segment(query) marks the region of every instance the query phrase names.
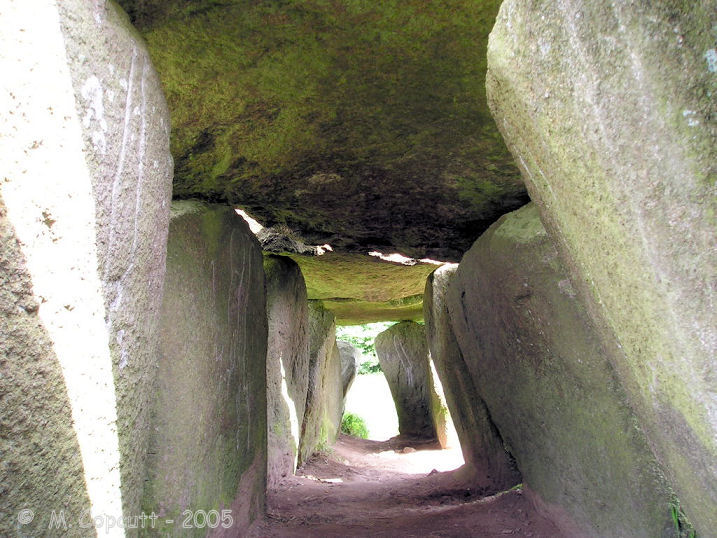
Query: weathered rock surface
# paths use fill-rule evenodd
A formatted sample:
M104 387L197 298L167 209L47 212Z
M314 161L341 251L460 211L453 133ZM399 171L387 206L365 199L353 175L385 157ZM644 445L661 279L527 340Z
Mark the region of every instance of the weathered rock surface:
M487 405L491 417L516 460L525 482L549 506L559 506L559 511L568 514L581 533L596 537L612 536L647 537L670 535L670 490L631 409L617 375L606 356L599 335L573 289L568 274L539 219L537 208L533 204L502 218L481 237L463 259L448 288L448 305L455 335L475 385Z
M347 394L357 374L359 365L359 360L362 352L348 342L341 341L337 341L337 344L340 356L341 368L341 375L343 399L344 403Z
M36 535L47 534L51 511L65 509L66 524L77 527L79 516L110 515L114 517L139 513L150 424L149 405L157 362L156 336L163 281L172 168L169 150L169 117L159 82L144 45L121 10L112 2L94 3L72 0L55 3L5 2L1 8L0 55L4 86L0 99L0 188L2 200L2 319L0 323L0 391L3 395L0 532L6 534L17 528L19 509L33 510L35 517L21 532Z
M320 301L309 301L310 352L308 386L305 412L301 432L301 442L299 452L299 461L300 465L316 452L327 449L335 440L339 430L343 408L343 395L341 375L341 361L336 341L334 316L324 308Z
M496 217L525 203L524 187L489 113L485 98L486 44L500 0L458 0L449 5L435 0L413 4L377 2L338 5L303 0L279 7L271 3L203 0L121 0L147 41L163 80L172 114L172 149L176 161L175 194L227 201L241 205L268 226L280 223L300 231L310 244L330 244L338 249L364 250L368 247L390 247L414 257L458 258Z
M485 403L474 385L473 379L453 333L446 300L447 288L457 268L454 263L437 268L427 279L424 300L424 315L427 339L432 359L442 386L449 411L459 439L466 466L479 487L498 491L505 490L521 482L520 474L511 455L506 451L499 433L492 421Z
M657 454L670 475L678 495L699 533L709 534L717 528L717 384L714 361L717 352L717 307L715 300L717 260L715 183L717 179L717 124L714 120L717 83L714 0L697 0L689 3L661 2L614 3L609 6L577 0L526 3L512 0L503 3L489 46L488 94L492 111L518 163L548 231L555 238L579 294L585 300L607 346L613 347L613 362Z
M418 321L422 319L422 294L426 278L434 269L436 265L425 263L407 265L385 261L371 255L328 252L320 256L291 256L299 265L306 280L309 299L320 299L323 305L335 315L337 324L344 325L354 325L381 321L410 320Z
M172 204L167 255L167 268L161 319L161 350L146 487L143 507L179 521L184 510L218 510L231 508L236 532L241 534L251 520L263 512L266 480L266 382L267 324L261 248L245 222L227 206L209 206L196 202L176 202ZM183 531L174 524L166 529L172 536ZM195 535L204 535L207 529L197 528Z
M280 479L294 472L297 461L300 428L304 417L308 387L309 361L309 329L308 306L305 282L297 264L288 257L270 255L264 258L264 269L266 277L268 329L269 335L266 366L267 390L268 471L267 482L270 487L275 486Z
M405 321L392 326L376 337L375 346L378 359L391 391L398 417L400 434L427 439L437 439L440 425L439 400L433 385L428 348L424 326L413 322ZM445 416L443 416L443 427L445 430Z

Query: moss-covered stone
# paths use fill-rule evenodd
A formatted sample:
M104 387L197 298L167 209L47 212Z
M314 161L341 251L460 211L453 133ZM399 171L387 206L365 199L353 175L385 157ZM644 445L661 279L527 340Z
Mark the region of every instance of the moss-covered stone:
M717 76L715 69L715 5L713 0L614 3L609 6L575 0L523 2L511 0L504 2L490 41L487 85L490 105L501 129L523 171L526 184L548 230L555 239L578 292L587 304L620 378L658 456L668 472L688 516L693 519L699 533L710 534L717 526L717 407L714 359L717 354L717 310L714 303L717 268L715 183L717 179L717 124L714 119Z
M268 487L274 486L284 477L293 473L297 462L300 428L304 417L308 387L309 363L309 329L308 306L305 283L299 268L290 258L281 256L265 256L264 269L266 277L269 336L266 366L267 390L268 450Z
M334 443L339 431L343 407L343 389L341 375L341 361L335 334L335 321L332 313L325 309L320 301L309 301L309 336L310 353L307 397L303 423L301 429L299 456L299 465L303 464L315 453L326 449Z
M435 269L434 265L422 263L406 265L384 261L378 258L365 255L329 252L321 256L290 255L298 263L305 277L309 299L320 299L326 308L334 314L337 324L352 325L383 321L408 320L418 321L422 319L422 293L426 277Z
M466 470L476 486L487 491L502 491L508 489L523 481L511 455L507 452L500 434L491 420L487 406L475 386L468 367L454 335L446 300L447 288L457 268L457 264L448 264L435 270L427 279L424 300L424 313L427 339L431 356L443 389L450 414L458 436L466 465Z
M537 208L533 204L503 217L481 237L463 259L448 288L448 306L455 335L475 386L489 408L490 416L516 460L525 482L547 506L557 506L572 519L582 535L597 537L611 536L648 538L673 535L670 515L671 491L631 408L627 397L596 330L574 290L566 270L539 219Z
M153 407L153 429L150 447L143 507L146 513L154 512L179 522L183 511L234 509L235 531L242 533L251 519L261 515L265 499L267 424L266 392L267 321L265 306L264 274L260 247L244 221L226 206L205 206L196 202L177 202L170 222L166 278L162 308L161 352L157 390ZM205 535L206 529L197 527L191 532L174 523L162 528L161 532L170 535Z
M525 202L524 188L487 108L484 89L487 37L500 4L499 0L340 2L325 0L260 1L173 1L121 0L147 40L162 78L172 113L172 150L176 160L175 195L237 202L270 224L283 223L301 231L311 242L345 248L391 245L411 256L457 258L497 216Z

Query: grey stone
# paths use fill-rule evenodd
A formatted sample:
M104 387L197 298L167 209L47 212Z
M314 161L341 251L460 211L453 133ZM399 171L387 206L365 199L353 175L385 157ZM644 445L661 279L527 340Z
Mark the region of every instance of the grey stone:
M264 512L266 477L266 380L267 326L263 264L260 246L244 221L228 206L209 206L196 202L173 202L169 233L166 276L161 322L161 352L153 414L153 426L143 507L180 522L184 511L232 509L233 531L243 533L250 522ZM161 530L173 536L187 531L179 526L173 525ZM205 529L197 528L195 534L204 535Z
M342 414L343 394L340 356L336 341L334 315L324 308L320 301L309 301L310 355L306 409L302 426L299 454L299 465L303 464L315 453L325 450L334 443L339 431Z
M0 472L2 529L16 529L19 508L33 509L37 517L22 532L39 535L47 531L51 509L67 507L66 521L75 524L81 504L95 514L127 515L139 513L150 428L149 404L156 374L158 314L163 283L172 168L169 146L169 116L161 88L144 43L115 3L69 0L56 3L7 2L3 6L0 41L4 91L0 108L1 194L5 208L3 258L13 273L6 275L13 291L18 329L0 340L3 373L9 360L12 374L3 374L1 383L18 382L7 394L24 397L21 409L13 408L20 402L10 395L4 405L9 442L2 447L4 467L11 475ZM23 418L37 421L31 429Z
M344 341L337 341L341 364L341 374L343 398L344 401L349 390L357 374L359 365L359 361L361 354L360 350L349 343Z
M542 221L556 241L577 292L587 304L619 376L657 454L667 470L681 502L700 533L708 534L717 528L717 383L713 358L717 355L717 308L714 303L717 262L715 183L717 179L717 124L714 120L717 87L714 0L696 0L692 2L616 2L609 5L581 0L526 2L511 0L503 3L489 42L487 88L490 108L524 176L528 191L540 209Z
M506 451L499 433L492 421L485 403L474 385L471 375L454 335L446 302L447 288L457 268L457 264L447 264L435 270L427 280L423 305L427 339L431 355L444 392L447 405L460 442L464 460L472 481L479 487L493 491L505 490L521 482L520 474L511 455Z
M268 487L274 487L282 477L293 474L297 461L300 428L304 417L308 387L309 357L309 328L307 295L305 283L298 265L288 257L270 255L264 258L267 292L267 308L269 335L266 369L267 383L268 459Z
M428 348L424 326L414 322L404 321L390 327L376 337L375 346L378 359L391 391L398 417L400 435L429 439L438 439L437 422L440 422L439 399L434 389L429 360Z
M674 528L670 516L671 491L632 410L624 390L605 353L597 331L579 299L571 291L568 273L539 219L537 208L532 204L502 218L485 233L465 256L448 287L447 302L455 335L475 385L503 439L514 456L526 484L572 536L576 527L580 536L669 537Z

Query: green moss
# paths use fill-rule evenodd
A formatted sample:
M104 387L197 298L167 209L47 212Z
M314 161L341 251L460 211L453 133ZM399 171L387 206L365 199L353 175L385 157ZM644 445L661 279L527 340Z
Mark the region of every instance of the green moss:
M306 281L309 299L354 299L371 302L403 301L408 297L413 297L410 302L418 302L415 298L422 293L427 276L435 269L435 265L419 264L408 266L387 262L365 255L338 253L328 253L322 256L310 256L290 255L300 267Z
M341 425L341 432L345 434L364 439L368 438L369 432L364 420L358 415L351 413L345 413L342 418Z
M337 216L323 199L326 192L310 181L316 174L337 174L341 179L340 191L354 209L369 217L372 200L418 196L427 201L420 211L439 228L449 219L469 228L491 220L524 193L522 181L488 111L485 97L486 45L500 0L445 0L336 3L326 0L195 2L172 2L161 4L124 0L123 4L142 30L161 78L172 116L171 150L175 158L175 195L181 198L195 196L241 203L262 213L273 224L285 216L304 231L355 235L357 224L348 211ZM411 213L418 210L409 203L405 209L374 216L385 223L406 217L406 228L424 226ZM425 245L425 232L389 239ZM439 208L449 208L440 217L430 215ZM393 226L376 227L385 235Z
M423 321L423 307L422 303L403 306L395 306L388 302L347 301L329 300L323 300L323 305L335 315L338 325L356 325L386 321L401 321L405 320L418 321Z
M427 276L435 269L435 265L419 264L408 266L387 262L365 255L338 253L328 253L322 256L290 255L300 267L305 280L309 299L320 299L326 308L334 314L338 325L352 325L382 321L407 320L419 321L423 319L422 303L423 297L422 293Z

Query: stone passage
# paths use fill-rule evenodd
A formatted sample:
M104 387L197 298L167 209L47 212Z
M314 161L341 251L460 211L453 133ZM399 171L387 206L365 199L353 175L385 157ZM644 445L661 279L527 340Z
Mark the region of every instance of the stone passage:
M715 0L697 0L679 5L671 2L616 2L608 5L580 0L526 2L509 0L504 2L489 41L487 85L489 105L525 179L525 183L558 247L578 293L600 332L600 338L661 463L666 467L679 497L699 533L711 534L717 526L717 386L714 361L717 354L717 307L715 299L717 143L716 100Z
M717 307L716 303L717 65L715 1L469 0L407 2L250 2L206 0L120 0L132 21L110 0L0 0L0 535L46 535L53 507L74 530L81 519L120 520L153 510L174 519L184 511L233 510L234 534L246 535L250 520L263 512L265 490L336 439L342 403L355 363L342 370L334 323L425 319L428 328L403 322L377 339L407 443L408 435L442 439L442 408L432 389L430 347L463 443L473 494L526 482L526 495L513 490L490 506L530 501L552 513L570 536L666 536L714 534L717 524ZM289 260L267 258L228 204L238 204L283 239L270 247L316 253L324 256L291 255L303 274ZM187 201L175 205L170 226L171 195L227 204L226 208ZM474 244L459 266L434 271L433 258L457 261ZM520 517L508 531L527 534ZM495 220L529 201L535 205ZM442 502L427 488L423 500ZM384 499L397 493L383 482Z
M614 369L606 358L597 332L579 301L555 249L540 222L537 209L532 204L501 218L467 252L448 288L448 306L457 339L475 385L490 410L491 417L516 460L526 486L533 490L547 506L560 506L558 521L565 512L577 526L576 535L650 537L669 535L673 526L669 515L670 490L629 405Z
M162 311L160 359L143 507L180 522L183 511L232 509L235 532L242 533L256 516L263 513L266 480L266 380L267 328L262 254L258 243L243 220L228 206L209 206L196 202L175 202L172 206L167 257L167 268ZM176 524L161 530L177 536L184 531ZM203 536L207 529L196 528L193 534Z
M402 322L391 327L377 336L375 342L376 351L381 367L391 390L398 417L400 434L425 439L439 439L439 429L445 430L445 411L441 406L440 400L434 389L424 326L413 322Z
M264 258L267 290L267 308L269 336L266 365L267 386L268 486L272 487L282 478L293 473L297 463L300 429L304 418L309 378L309 324L307 294L303 276L297 264L287 257L269 255Z
M478 391L454 335L449 315L446 299L447 288L457 268L458 264L449 264L441 267L431 274L427 280L424 299L424 310L427 338L431 355L441 382L450 414L459 439L467 471L476 485L490 491L505 490L523 481L511 455L507 452L500 434L491 420L489 411Z

